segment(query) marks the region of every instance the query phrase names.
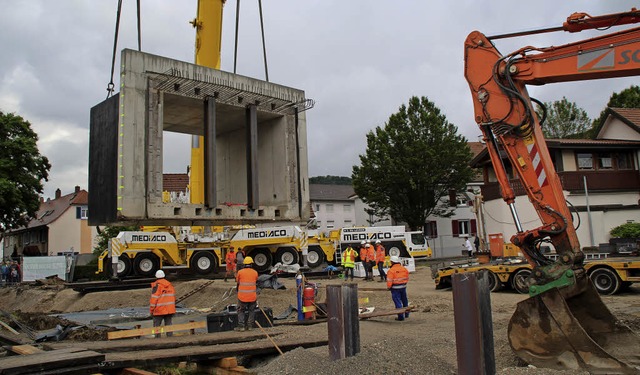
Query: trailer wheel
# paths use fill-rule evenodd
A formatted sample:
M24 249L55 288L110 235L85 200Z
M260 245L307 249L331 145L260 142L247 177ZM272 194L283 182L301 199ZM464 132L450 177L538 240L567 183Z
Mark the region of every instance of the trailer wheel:
M529 284L528 280L532 272L530 269L524 268L514 272L516 273L512 276L511 285L514 290L521 294L527 294L529 290Z
M276 260L284 265L298 264L299 260L299 253L295 248L291 247L279 247L276 253Z
M309 248L307 256L307 263L309 267L314 268L319 266L325 261L325 257L324 253L320 247L318 246L309 247Z
M217 263L215 255L207 251L199 251L192 256L190 263L190 268L195 272L202 275L205 275L215 271L216 269Z
M154 276L156 271L160 268L160 262L158 258L155 254L149 253L139 253L134 260L134 268L137 275L144 276Z
M254 250L249 254L253 259L254 263L254 268L259 272L263 272L269 269L272 265L272 255L268 248L258 248Z
M621 281L615 272L607 268L599 268L592 271L589 276L599 294L606 295L611 295L617 293L621 285Z
M497 275L491 271L487 270L482 270L485 271L488 276L488 287L490 292L494 292L499 291L502 287L502 283L499 279Z
M130 258L126 255L122 255L118 257L117 272L116 276L119 278L123 278L129 276L132 267ZM112 267L111 258L108 257L104 259L103 268L104 272L106 276L111 277L112 275Z

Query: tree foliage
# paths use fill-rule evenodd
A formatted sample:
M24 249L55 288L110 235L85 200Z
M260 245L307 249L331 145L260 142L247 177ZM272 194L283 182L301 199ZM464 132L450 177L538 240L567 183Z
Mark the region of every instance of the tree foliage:
M593 129L598 129L601 124L603 123L607 116L606 112L607 108L640 108L640 86L633 85L628 88L624 90L619 93L613 93L611 96L607 105L601 112L599 117L593 121ZM596 134L592 134L592 138L596 136Z
M31 128L31 124L20 116L13 114L7 114L0 111L0 232L17 228L25 225L34 217L40 206L40 195L43 191L43 181L47 180L51 165L45 156L40 155L37 145L38 136Z
M446 217L453 215L453 210L443 198L448 196L450 189L463 190L474 174L468 164L472 156L470 149L465 138L457 133L457 128L449 122L436 106L425 97L419 98L415 96L410 98L408 107L403 104L397 113L391 115L384 128L378 127L367 134L367 146L366 153L360 156L361 165L353 167L352 178L355 192L379 216L390 215L394 221L405 222L413 229L422 228L427 217L431 215Z
M640 223L625 223L614 228L610 230L610 235L615 238L640 238Z
M562 100L551 102L545 102L546 112L546 119L543 125L542 130L545 138L582 138L591 126L591 122L585 110L577 106L576 103L568 101L566 97L563 97Z
M328 175L326 176L318 176L309 178L309 183L312 184L335 185L351 185L353 180L349 177L341 176L336 176Z

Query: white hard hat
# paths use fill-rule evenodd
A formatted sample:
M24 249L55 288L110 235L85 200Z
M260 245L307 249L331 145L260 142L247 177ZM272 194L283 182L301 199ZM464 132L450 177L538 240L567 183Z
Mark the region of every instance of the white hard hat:
M370 243L370 240L368 238L366 242L369 243Z
M377 241L374 243L378 244L382 242L380 240L375 240Z
M391 256L390 259L391 263L401 263L401 262L398 256Z
M363 241L362 239L361 244L364 245L365 243L364 239Z
M165 274L163 270L158 270L157 272L156 270L155 277L158 278L165 278Z

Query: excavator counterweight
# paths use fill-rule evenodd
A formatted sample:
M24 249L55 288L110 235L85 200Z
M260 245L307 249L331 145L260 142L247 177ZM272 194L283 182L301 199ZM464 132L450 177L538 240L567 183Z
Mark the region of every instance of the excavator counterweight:
M546 145L540 120L526 89L527 84L541 85L548 83L640 75L640 62L631 62L623 57L634 51L640 51L640 28L632 28L602 36L565 45L543 48L525 47L503 56L488 37L477 31L470 33L465 42L465 75L471 90L476 120L482 133L505 203L509 206L517 231L510 241L520 247L532 270L529 280L529 299L519 303L509 325L509 341L514 352L524 360L536 366L560 369L583 369L595 374L640 373L640 338L612 315L597 293L584 268L584 258L561 183ZM519 179L542 224L536 228L526 230L520 221L515 206L516 195L509 181L509 170ZM634 8L629 12L596 17L571 15L567 21L573 25L580 19L581 26L572 31L596 27L603 24L616 25L640 22L640 12ZM559 256L555 262L545 257L538 247L545 242L552 244Z

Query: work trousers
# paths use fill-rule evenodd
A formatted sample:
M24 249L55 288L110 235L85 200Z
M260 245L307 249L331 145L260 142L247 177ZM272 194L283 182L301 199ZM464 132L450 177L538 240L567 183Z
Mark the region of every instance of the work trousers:
M164 326L168 326L172 325L172 318L173 314L168 314L166 315L154 315L153 318L153 327L159 327L161 326L163 321L164 321ZM171 332L167 332L165 336L170 337L174 334ZM157 338L161 337L161 333L159 333L155 334L156 339Z
M408 307L408 300L406 290L406 288L396 289L391 288L392 299L395 305L396 309L405 307ZM398 314L398 320L402 321L410 316L408 311L404 313Z
M257 301L249 302L243 302L238 299L237 313L238 311L238 327L244 328L245 327L249 327L253 328L254 323L255 319L255 310L257 305ZM245 321L245 316L247 318Z
M344 267L344 276L345 282L349 277L349 273L350 275L350 280L353 281L354 277L354 267Z
M378 262L377 266L378 268L379 273L381 278L381 281L386 280L386 274L383 268L383 262Z

